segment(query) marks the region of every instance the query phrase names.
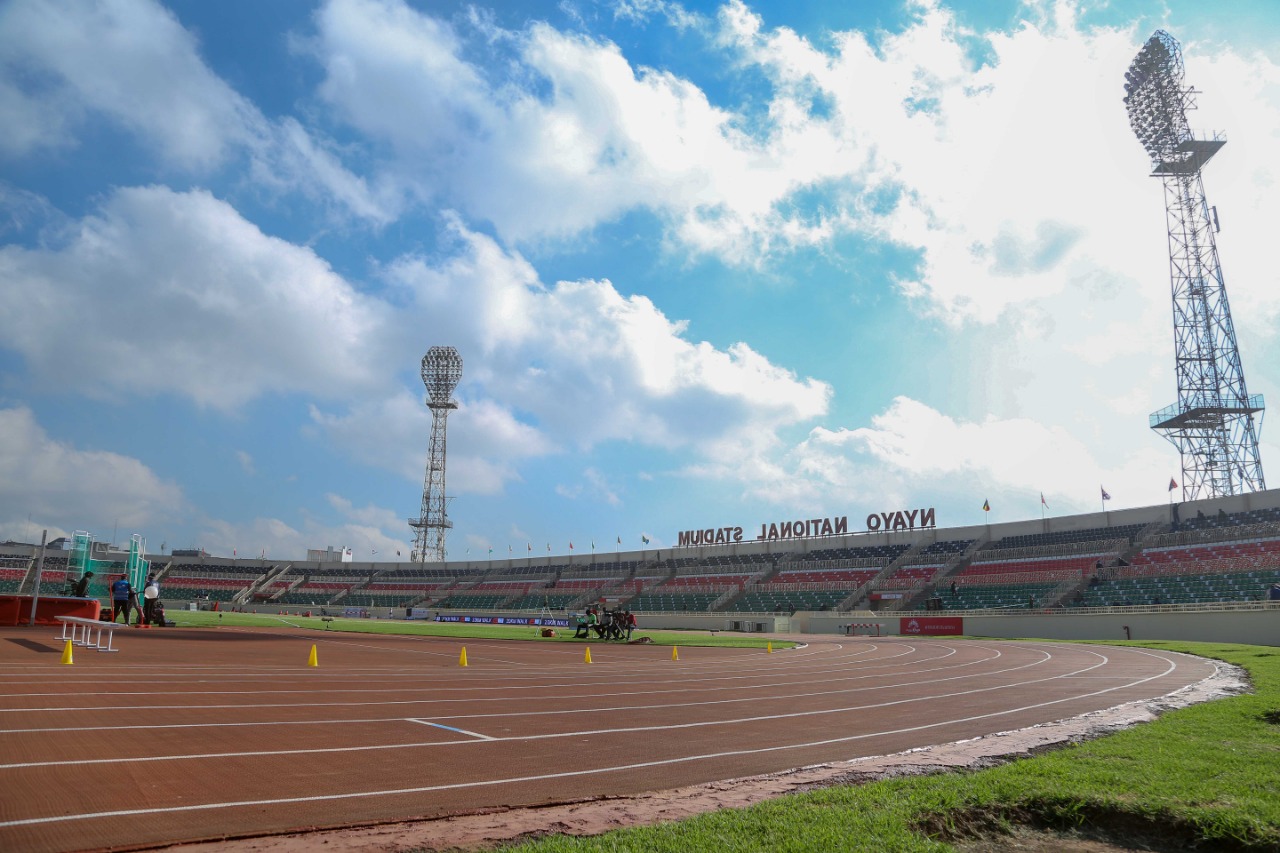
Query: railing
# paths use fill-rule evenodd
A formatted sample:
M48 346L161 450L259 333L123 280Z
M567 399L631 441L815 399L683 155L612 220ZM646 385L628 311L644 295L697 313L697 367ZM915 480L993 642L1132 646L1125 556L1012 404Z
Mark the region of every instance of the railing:
M983 563L1019 559L1029 559L1045 557L1065 557L1103 555L1110 553L1117 553L1130 545L1128 539L1112 539L1038 546L1031 546L982 550L974 554L974 562Z
M857 558L822 560L810 560L798 559L787 562L782 570L787 571L802 570L821 571L825 570L881 568L891 561L886 556L878 558Z
M1242 542L1254 539L1267 539L1280 537L1280 522L1265 522L1251 525L1221 526L1174 532L1152 536L1147 548L1160 548L1202 544L1213 544L1223 542Z

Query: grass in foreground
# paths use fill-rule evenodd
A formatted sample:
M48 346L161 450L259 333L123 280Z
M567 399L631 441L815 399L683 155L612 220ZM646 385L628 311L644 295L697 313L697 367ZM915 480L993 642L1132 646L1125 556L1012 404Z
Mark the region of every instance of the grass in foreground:
M556 628L557 636L551 639L538 636L534 626L515 626L460 623L438 623L419 620L410 621L334 618L327 623L317 616L305 617L294 615L197 611L169 611L166 616L179 627L252 627L299 628L320 631L480 639L522 640L549 643L569 642L585 646L598 641L572 640L573 629ZM648 636L655 645L744 648L765 648L770 641L776 649L795 647L795 643L769 639L765 637L725 632L713 634L708 631L652 631L640 629L632 637Z
M1074 830L1119 842L1152 845L1156 849L1280 851L1280 649L1254 646L1165 642L1121 644L1188 652L1237 664L1249 671L1257 692L1170 712L1155 722L1041 756L982 771L883 781L859 786L839 786L773 800L747 809L726 810L660 826L628 829L586 838L555 836L502 849L531 853L579 851L633 851L637 853L684 853L691 850L740 851L942 851L955 849L946 841L1000 832L1015 825Z

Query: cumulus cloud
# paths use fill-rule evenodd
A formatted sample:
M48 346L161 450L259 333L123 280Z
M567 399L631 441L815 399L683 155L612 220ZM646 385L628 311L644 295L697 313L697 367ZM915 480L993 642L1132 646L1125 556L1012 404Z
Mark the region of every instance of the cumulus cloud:
M313 252L266 235L224 202L203 191L180 193L161 187L122 188L106 199L100 211L70 226L57 245L32 249L11 245L0 248L0 273L10 294L3 310L7 346L22 354L38 381L60 384L91 396L106 393L172 394L212 408L232 409L263 394L300 391L322 398L389 382L373 368L381 342L375 331L385 322L386 307L358 293ZM91 333L68 317L93 317Z
M212 553L230 556L233 552L242 559L301 559L309 549L322 550L331 546L336 550L342 547L351 547L353 562L395 561L399 550L400 558L407 561L412 544L406 537L387 533L388 528L354 519L331 523L307 516L299 523L290 523L273 517L258 517L244 522L231 522L219 519L206 519L198 524L195 544ZM382 516L391 511L383 510Z
M299 190L373 222L388 222L397 204L392 196L374 190L343 166L331 147L291 118L274 123L212 71L200 56L197 40L171 12L152 0L15 0L0 8L0 128L0 152L17 158L50 148L70 148L78 144L77 133L89 116L104 116L136 136L170 169L206 173L221 167L235 154L247 155L255 180L281 189Z
M826 383L800 377L772 363L741 341L724 349L686 339L684 323L667 318L644 295L623 296L609 281L562 281L547 287L519 254L504 251L494 240L454 222L454 253L441 263L409 256L388 267L388 276L404 291L412 294L425 316L449 315L452 342L464 356L464 385L473 379L516 410L530 413L541 427L564 442L587 446L606 440L628 440L664 447L694 447L710 453L720 442L804 421L824 413L832 391ZM479 355L473 366L469 352Z
M740 342L723 349L686 338L684 323L667 318L644 296L623 296L609 281L562 281L547 287L527 260L452 218L449 228L453 243L442 257L403 256L384 270L395 300L405 302L408 315L420 317L429 339L457 347L464 362L458 410L449 415L450 485L471 493L495 493L518 475L520 461L615 442L689 451L706 458L733 457L742 447L777 446L776 431L824 414L832 391L826 383L797 377ZM360 459L420 480L430 428L430 412L407 393L354 405L342 412L313 408L313 422ZM607 501L617 498L603 474L589 488Z
M0 408L0 536L26 541L34 524L37 542L39 529L48 528L50 539L87 528L105 538L106 525L120 524L125 530L139 529L171 519L184 507L184 497L178 486L161 478L139 460L111 452L78 448L50 437L28 407Z
M1154 450L1129 454L1114 460L1099 459L1093 449L1070 430L1024 418L987 417L979 421L962 421L915 400L898 396L889 408L873 418L870 426L853 429L816 428L791 456L796 469L803 477L822 484L824 495L834 491L852 494L859 502L888 496L891 501L905 502L922 494L966 495L976 509L988 495L1042 495L1059 511L1087 512L1099 506L1093 500L1102 484L1125 506L1159 504L1166 496L1168 477L1165 457Z

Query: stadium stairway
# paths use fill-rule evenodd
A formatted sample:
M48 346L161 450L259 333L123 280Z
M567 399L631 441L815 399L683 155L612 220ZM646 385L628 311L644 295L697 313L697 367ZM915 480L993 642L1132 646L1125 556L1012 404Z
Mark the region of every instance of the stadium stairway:
M245 604L251 602L255 594L277 579L289 572L292 568L292 562L283 564L275 564L258 578L248 584L246 588L232 597L232 602L238 604Z
M890 611L907 611L915 609L922 602L935 594L939 586L947 583L948 579L958 574L971 564L974 556L989 540L984 536L979 536L964 550L945 563L939 571L913 595L899 600L882 609Z
M908 549L887 564L879 573L855 590L845 599L838 603L835 609L840 612L846 612L857 609L857 605L864 603L863 599L875 587L877 583L891 576L894 572L925 547L925 543L919 542L912 544Z

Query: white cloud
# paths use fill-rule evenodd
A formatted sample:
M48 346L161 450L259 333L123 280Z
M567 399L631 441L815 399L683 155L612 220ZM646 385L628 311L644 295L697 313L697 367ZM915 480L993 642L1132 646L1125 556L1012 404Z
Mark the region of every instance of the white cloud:
M832 390L814 379L801 380L739 342L723 350L684 338L684 323L667 319L645 296L622 296L609 281L563 281L545 288L521 256L503 252L493 240L453 224L457 250L443 264L407 257L389 267L388 275L415 298L424 316L449 316L450 344L458 347L464 358L463 385L476 380L496 399L518 411L531 413L539 426L562 441L588 446L603 440L626 440L666 447L693 446L710 453L720 442L808 420L824 413Z
M407 561L412 543L407 537L388 535L383 527L354 520L336 524L328 524L306 517L301 524L291 524L277 518L258 517L240 524L210 518L198 524L195 544L211 553L226 556L234 554L243 559L256 559L265 555L266 559L301 559L308 549L351 547L354 562L397 560L396 551L402 552L400 558Z
M12 245L0 249L0 272L10 295L0 312L7 330L5 345L23 354L35 378L92 395L126 392L143 394L166 393L188 397L201 405L229 410L265 393L301 391L320 397L339 396L370 387L387 387L388 378L375 367L382 343L377 331L385 322L386 307L359 294L311 251L265 235L225 203L202 191L179 193L158 187L120 189L106 200L100 212L74 224L57 247L30 249ZM67 317L94 317L92 335Z
M151 0L14 0L0 9L0 123L0 152L19 157L50 148L72 148L78 143L77 134L89 115L103 115L135 135L171 169L207 173L224 165L234 154L247 154L255 182L331 200L358 216L379 223L390 221L398 204L393 193L373 190L341 164L338 157L293 118L274 123L208 68L200 56L197 40L170 11Z
M685 324L667 319L645 296L624 297L607 281L560 282L547 288L522 256L504 250L492 239L469 230L454 218L449 226L453 242L444 258L403 257L385 269L396 299L409 305L399 317L420 317L426 333L414 346L439 344L457 347L464 361L458 409L449 416L449 480L451 491L492 494L517 477L520 461L612 441L692 450L700 456L729 458L745 447L776 445L776 431L824 414L832 389L813 379L800 379L739 342L723 350L684 338ZM420 481L430 432L429 411L408 393L354 404L343 414L313 409L312 421L357 458ZM616 490L603 479L592 488L607 500L616 499Z
M886 411L874 417L870 427L843 429L816 428L794 452L792 462L802 477L820 485L822 493L845 493L862 500L888 495L892 501L904 502L923 494L967 495L979 503L986 497L1042 494L1057 511L1091 512L1102 485L1116 498L1115 507L1159 504L1164 498L1170 470L1167 457L1152 450L1125 454L1121 459L1103 460L1071 430L1022 418L986 418L979 422L959 421L915 400L899 396Z
M509 410L489 399L463 403L448 419L448 484L450 494L499 494L507 482L519 478L519 463L552 452L555 445L537 429L516 419ZM331 441L358 460L392 472L419 484L425 479L425 466L431 432L431 415L421 401L406 393L383 400L374 400L352 406L339 415L312 408L311 419Z
M604 502L610 506L617 507L621 506L622 502L617 492L617 488L610 483L606 475L596 467L589 467L582 472L580 481L570 484L560 484L556 486L556 493L571 500L578 500L585 499Z
M49 437L28 407L0 409L0 537L26 540L34 524L37 542L40 529L48 527L50 540L77 530L90 530L105 539L107 526L119 524L126 530L139 530L174 517L185 501L179 487L162 479L138 460L112 452L80 449Z

